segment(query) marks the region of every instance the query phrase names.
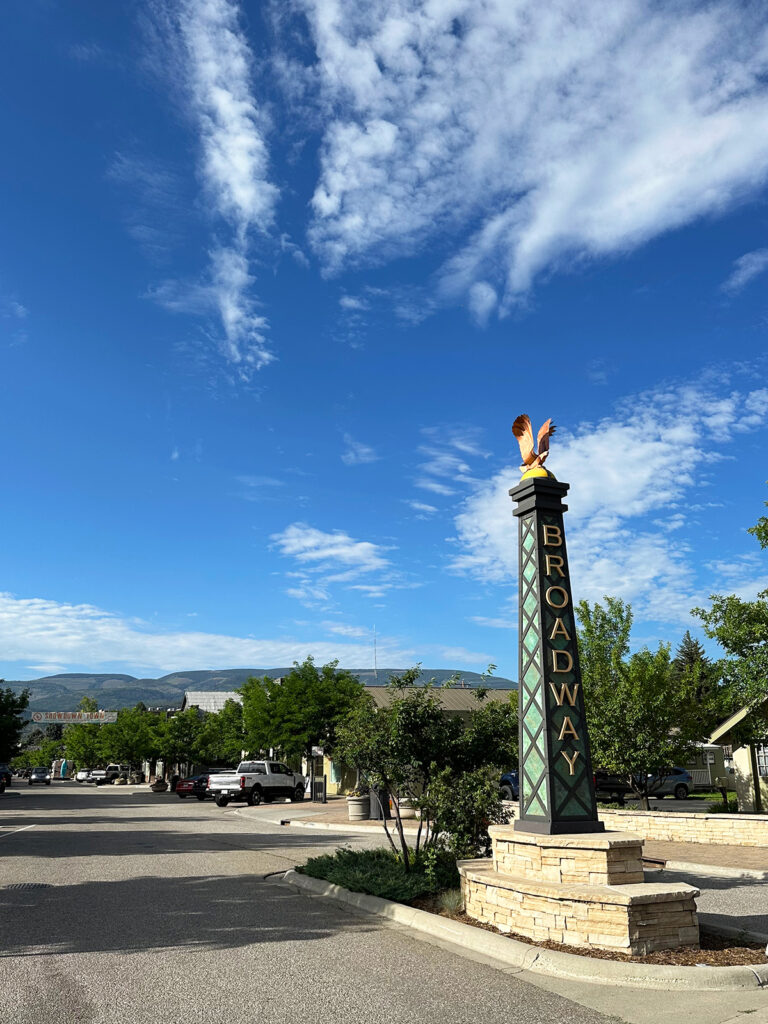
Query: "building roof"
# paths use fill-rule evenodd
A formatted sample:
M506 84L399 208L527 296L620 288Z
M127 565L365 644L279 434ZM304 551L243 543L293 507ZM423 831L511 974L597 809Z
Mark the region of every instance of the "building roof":
M440 700L444 710L448 712L468 712L480 706L476 696L476 689L469 687L435 687L434 691ZM371 695L377 707L386 707L392 699L392 692L388 687L380 686L364 686L365 692ZM487 689L486 700L501 702L507 702L511 694L517 691L512 689L494 689ZM413 689L421 689L420 686Z
M756 701L744 706L719 725L712 733L709 738L709 743L716 743L726 737L731 730L742 722L749 714L757 709L764 702L766 698L761 698Z
M231 691L186 691L182 705L182 711L194 706L207 713L215 713L222 710L227 700L232 700L242 703L242 697L239 693ZM440 700L443 708L446 712L468 712L478 707L475 687L436 687L434 691ZM371 695L377 707L386 707L392 698L388 687L368 685L364 687L365 692ZM508 701L511 693L517 692L512 689L494 689L487 689L487 700L502 702Z
M232 691L186 691L182 704L182 711L192 707L196 707L205 712L214 713L221 711L228 700L233 700L242 704L242 697L239 693Z

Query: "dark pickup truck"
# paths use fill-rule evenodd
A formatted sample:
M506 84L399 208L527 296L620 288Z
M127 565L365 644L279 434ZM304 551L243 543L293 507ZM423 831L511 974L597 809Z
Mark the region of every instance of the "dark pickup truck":
M595 792L597 800L608 800L624 804L625 797L634 793L633 789L625 777L617 775L601 770L595 770L594 777Z

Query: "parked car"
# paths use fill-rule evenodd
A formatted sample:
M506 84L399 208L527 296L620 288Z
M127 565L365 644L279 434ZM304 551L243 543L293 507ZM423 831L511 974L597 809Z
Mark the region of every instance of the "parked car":
M111 784L114 780L122 775L127 778L130 772L130 766L126 765L110 764L104 769L101 768L90 771L85 781L97 785Z
M597 800L606 800L623 803L627 794L633 794L633 789L626 778L597 768L593 777Z
M4 781L7 786L11 786L12 782L13 773L9 765L5 763L0 763L0 779L4 780Z
M668 795L672 795L677 799L686 799L693 788L693 779L691 775L686 769L679 767L660 769L648 776L649 786L649 794L655 798L662 798Z
M208 788L209 773L202 774L180 779L176 784L175 791L180 799L184 799L188 796L195 796L198 800L203 801L208 795L212 795Z
M92 769L82 769L78 770L75 776L75 781L79 783L87 782Z
M519 775L518 771L514 770L505 773L501 776L500 783L500 795L503 800L516 801L519 799Z
M208 786L214 797L217 806L224 807L231 801L245 800L251 806L281 798L289 798L292 802L304 800L306 781L303 775L293 772L282 763L266 761L248 761L240 763L236 771L210 774Z
M36 766L31 771L28 780L28 785L32 785L38 783L47 785L51 785L52 774L51 769L41 766Z

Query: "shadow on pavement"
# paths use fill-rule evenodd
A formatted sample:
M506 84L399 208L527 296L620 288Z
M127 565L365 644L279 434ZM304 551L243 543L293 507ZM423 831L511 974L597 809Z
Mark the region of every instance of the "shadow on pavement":
M372 925L328 905L327 901L300 896L278 881L251 875L165 878L147 876L112 882L90 882L33 890L0 890L0 913L3 922L0 958L27 955L33 956L89 952L145 952L149 950L175 948L180 950L233 948L262 943L299 942L326 938L342 929L374 930Z
M18 832L3 841L0 850L1 858L42 858L57 860L64 858L142 856L173 854L188 855L221 851L227 849L261 852L297 850L297 863L302 859L298 852L305 848L330 847L334 849L343 844L340 836L332 833L314 832L299 833L287 830L271 833L244 831L212 831L206 832L156 829L151 827L122 829L122 819L109 829L90 828L86 831L79 829L81 819L67 821L73 829L58 828L55 832L41 828ZM145 826L154 824L154 819L140 819Z

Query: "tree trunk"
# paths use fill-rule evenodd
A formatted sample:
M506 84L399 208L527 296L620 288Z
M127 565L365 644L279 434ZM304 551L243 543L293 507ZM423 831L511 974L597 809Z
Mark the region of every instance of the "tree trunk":
M399 798L393 797L393 801L396 819L396 824L401 846L401 852L403 860L404 869L406 873L410 873L410 854L404 834L399 805Z

